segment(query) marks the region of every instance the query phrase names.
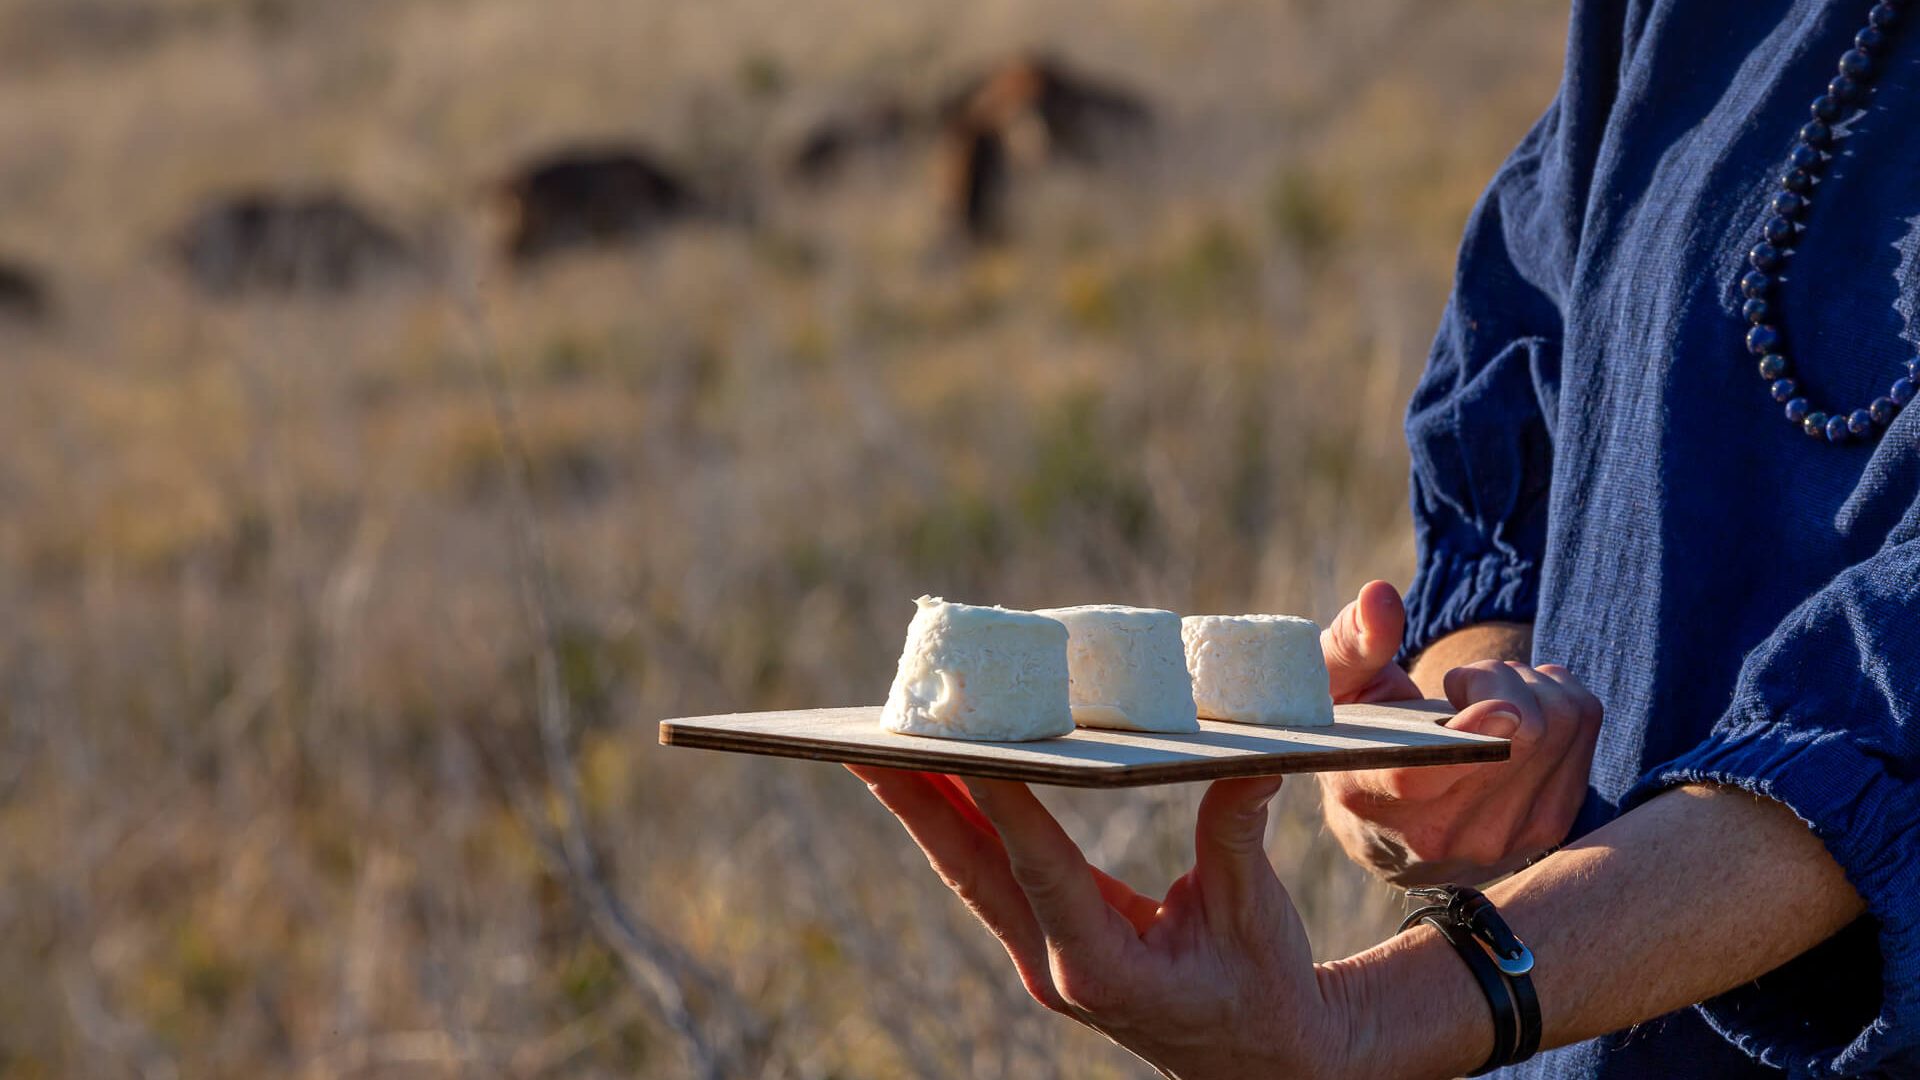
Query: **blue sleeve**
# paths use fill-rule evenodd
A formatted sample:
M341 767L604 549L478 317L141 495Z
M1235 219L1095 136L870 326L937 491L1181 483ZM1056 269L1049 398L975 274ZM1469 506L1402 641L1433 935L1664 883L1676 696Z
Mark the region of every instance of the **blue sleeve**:
M1411 501L1418 551L1415 579L1408 592L1408 625L1401 658L1417 653L1438 637L1472 623L1491 620L1531 621L1536 612L1559 395L1563 302L1571 287L1593 180L1618 90L1619 73L1640 42L1645 6L1623 0L1573 0L1563 79L1555 101L1503 165L1469 218L1459 256L1454 287L1423 376L1409 405L1406 427L1411 460Z
M1733 785L1788 806L1815 832L1866 902L1869 914L1852 928L1770 975L1701 1006L1711 1024L1753 1057L1799 1078L1920 1072L1920 839L1920 538L1889 547L1844 573L1798 608L1745 660L1731 705L1705 743L1650 772L1626 797L1630 807L1673 785L1700 781Z
M1546 531L1547 495L1552 464L1552 416L1559 378L1562 297L1570 279L1580 212L1574 188L1563 91L1499 171L1469 218L1459 256L1454 287L1426 367L1409 405L1405 429L1411 458L1411 501L1418 551L1416 574L1407 596L1408 624L1402 655L1410 656L1447 632L1484 620L1530 621L1534 616Z

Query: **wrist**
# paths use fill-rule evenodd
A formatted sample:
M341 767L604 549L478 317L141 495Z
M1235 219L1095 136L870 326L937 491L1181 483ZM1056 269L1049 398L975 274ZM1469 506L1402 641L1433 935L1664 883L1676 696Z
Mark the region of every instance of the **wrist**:
M1421 924L1353 957L1316 966L1323 998L1335 1012L1346 1039L1341 1059L1332 1076L1458 1077L1482 1065L1494 1045L1491 1010L1473 976L1449 944L1432 928Z
M1377 1035L1372 1027L1378 1022L1366 1003L1366 974L1350 959L1314 964L1321 998L1328 1012L1328 1029L1331 1034L1329 1057L1319 1075L1333 1080L1368 1075L1368 1064L1373 1058L1370 1048Z
M1444 677L1449 669L1482 660L1491 659L1529 662L1532 651L1533 624L1529 622L1490 621L1470 625L1440 637L1407 661L1406 667L1411 681L1428 697L1445 698Z

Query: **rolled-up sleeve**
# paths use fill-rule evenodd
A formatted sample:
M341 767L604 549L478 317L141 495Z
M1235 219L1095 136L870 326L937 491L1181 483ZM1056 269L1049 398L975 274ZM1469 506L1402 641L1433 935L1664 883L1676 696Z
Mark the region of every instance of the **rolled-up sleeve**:
M1503 166L1468 219L1452 293L1423 375L1409 405L1406 428L1411 461L1411 500L1419 560L1407 598L1408 626L1402 656L1409 657L1440 636L1471 623L1492 620L1529 621L1534 615L1546 533L1553 423L1560 367L1561 302L1571 273L1580 215L1573 167L1566 156L1562 104L1556 100Z
M1812 829L1867 903L1868 914L1858 925L1779 971L1701 1006L1710 1023L1756 1059L1800 1077L1920 1072L1920 545L1910 539L1847 571L1793 612L1744 662L1732 704L1704 743L1647 774L1627 796L1629 807L1675 785L1698 782L1732 785L1786 805Z

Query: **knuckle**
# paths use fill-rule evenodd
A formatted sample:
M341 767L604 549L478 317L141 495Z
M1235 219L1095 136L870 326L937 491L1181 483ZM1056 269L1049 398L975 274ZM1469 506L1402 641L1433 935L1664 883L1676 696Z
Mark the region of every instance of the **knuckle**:
M1490 698L1496 682L1496 670L1504 670L1499 661L1482 660L1450 668L1443 677L1443 684L1450 698L1457 705L1462 706Z
M978 911L978 875L967 860L937 859L930 853L923 852L929 865L945 886L970 907Z
M1215 834L1213 842L1217 850L1230 857L1247 858L1265 854L1265 820L1263 816L1258 822L1250 820L1235 822L1232 827L1223 829Z
M1036 907L1051 905L1061 899L1066 891L1064 883L1053 873L1046 869L1015 861L1010 868L1017 885Z
M1564 742L1572 736L1580 727L1582 723L1581 712L1576 703L1570 700L1556 698L1542 703L1541 711L1544 719L1554 735Z
M1601 704L1599 699L1579 678L1562 664L1546 664L1538 667L1536 671L1552 680L1556 693L1571 701L1584 720L1588 712L1600 710Z
M971 872L941 865L935 865L936 872L945 886L963 900L971 908L977 908L974 876Z

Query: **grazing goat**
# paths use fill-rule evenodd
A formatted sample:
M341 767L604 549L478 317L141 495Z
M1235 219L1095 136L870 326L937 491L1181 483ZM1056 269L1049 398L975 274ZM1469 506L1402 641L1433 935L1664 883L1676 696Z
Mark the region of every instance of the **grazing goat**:
M694 213L699 204L690 187L642 150L627 148L588 148L565 151L542 157L516 170L500 187L509 217L506 251L513 262L525 264L572 249L644 239L664 225Z
M20 262L0 260L0 321L22 324L40 324L52 316L54 308L51 288L40 272Z
M1005 232L1005 207L1012 166L1017 162L1057 160L1090 166L1107 160L1148 132L1153 115L1141 96L1117 86L1089 78L1044 55L1032 55L1004 63L951 98L943 110L941 197L946 216L960 233L973 241L993 241Z
M409 244L397 233L343 195L328 191L291 194L261 191L212 200L188 221L175 239L176 253L192 280L208 294L227 297L248 293L343 293L379 275L414 263Z

